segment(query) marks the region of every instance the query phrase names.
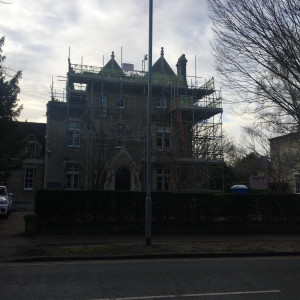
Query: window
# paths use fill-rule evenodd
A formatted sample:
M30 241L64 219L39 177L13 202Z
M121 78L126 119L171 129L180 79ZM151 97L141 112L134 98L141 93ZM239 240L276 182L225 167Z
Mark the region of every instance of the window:
M156 108L162 109L166 109L167 107L167 99L164 97L160 98L156 98Z
M170 126L157 126L157 147L160 151L161 150L169 149L171 145L170 144L170 136L171 130Z
M0 196L7 196L7 191L5 187L0 187Z
M67 182L66 187L67 185L67 189L72 189L77 190L79 187L79 165L77 164L68 164L66 168Z
M24 173L24 190L33 190L34 171L34 169L32 168L25 168Z
M121 97L118 97L117 100L117 109L125 109L125 98Z
M170 187L170 180L169 182L170 176L170 170L168 169L158 169L157 172L157 191L168 191Z
M300 194L300 175L299 173L295 173L297 174L294 174L294 180L295 192L296 194Z
M34 157L36 156L36 144L32 143L28 143L25 148L25 153L27 156Z
M5 186L7 185L7 177L8 177L6 173L7 172L1 171L0 172L0 185Z
M75 147L79 148L80 146L80 141L81 127L81 123L79 122L69 122L68 125L68 147Z
M126 128L124 124L117 124L115 128L115 133L116 141L115 146L116 144L116 148L122 148L124 144L126 133Z
M107 96L102 96L101 98L100 96L99 103L99 115L103 117L106 117L107 115Z

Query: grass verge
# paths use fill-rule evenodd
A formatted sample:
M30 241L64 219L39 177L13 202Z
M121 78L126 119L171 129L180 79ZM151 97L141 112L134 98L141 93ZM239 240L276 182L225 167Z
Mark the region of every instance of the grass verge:
M224 241L222 242L207 241L203 242L162 242L152 243L151 247L147 247L142 243L124 243L102 244L88 244L66 245L42 245L31 248L23 249L22 256L28 257L37 256L52 256L61 257L65 256L72 257L85 257L110 256L159 254L207 253L249 253L253 252L257 253L264 252L300 252L300 242L290 241L284 241L279 243L275 241L259 242L232 242Z

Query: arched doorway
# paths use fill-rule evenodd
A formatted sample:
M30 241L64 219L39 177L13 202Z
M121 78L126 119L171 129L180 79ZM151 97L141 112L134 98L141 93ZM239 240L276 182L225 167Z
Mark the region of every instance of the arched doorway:
M128 169L126 168L118 168L115 175L115 190L130 190L131 181L130 178L130 173Z

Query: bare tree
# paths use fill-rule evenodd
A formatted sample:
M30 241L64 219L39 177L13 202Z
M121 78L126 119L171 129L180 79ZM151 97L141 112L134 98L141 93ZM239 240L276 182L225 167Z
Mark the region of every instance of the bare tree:
M243 103L244 112L258 115L262 122L271 123L276 127L279 123L289 126L300 125L300 4L300 0L208 0L215 38L212 43L213 50L216 60L216 69L224 80L224 84L235 94L234 103Z
M270 180L273 184L275 189L279 192L286 192L288 188L291 192L291 188L294 184L295 174L300 175L300 168L299 164L300 158L300 137L299 132L295 132L281 137L275 138L270 140L270 149L271 165Z
M234 139L235 138L231 137L224 132L224 136L222 140L222 146L224 157L224 161L228 166L233 167L237 164L237 162L241 160L243 157L249 153L249 151L245 151Z

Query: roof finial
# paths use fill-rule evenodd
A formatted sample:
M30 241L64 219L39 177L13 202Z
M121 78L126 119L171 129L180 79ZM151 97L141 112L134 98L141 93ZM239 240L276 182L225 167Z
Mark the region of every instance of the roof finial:
M161 56L164 56L164 47L161 47Z
M114 52L115 51L112 51L111 58L114 58L115 57Z

